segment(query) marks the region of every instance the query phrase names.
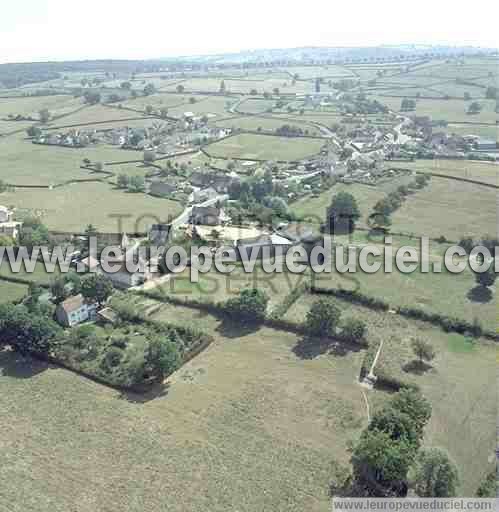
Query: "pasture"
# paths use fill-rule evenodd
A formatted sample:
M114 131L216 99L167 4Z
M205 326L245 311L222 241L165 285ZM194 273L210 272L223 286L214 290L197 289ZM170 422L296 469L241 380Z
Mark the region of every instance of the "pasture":
M29 213L39 215L49 229L58 231L83 232L86 226L91 224L104 232L145 232L151 224L161 221L166 221L180 213L182 208L180 204L167 199L155 198L142 193L130 193L118 190L106 183L93 182L73 184L50 190L42 189L34 191L30 189L18 189L14 192L7 192L0 195L0 203L14 207L20 213ZM122 217L123 222L120 228L117 220L113 215Z
M0 381L3 391L0 402L4 417L0 427L3 463L0 469L0 476L5 483L1 497L8 503L17 503L23 510L29 510L33 502L37 511L63 512L77 506L81 512L92 512L96 510L158 512L166 508L173 511L237 510L251 512L258 510L326 512L330 507L328 486L335 469L348 465L347 443L355 439L366 423L366 411L361 389L355 383L363 353L351 352L341 356L328 355L312 360L303 360L293 352L298 340L294 335L265 328L253 333L228 332L217 335L215 343L168 379L165 391L153 400L132 394L121 394L71 373L33 360L23 361L10 352L0 352ZM188 318L176 309L157 314L162 318ZM190 321L197 324L198 318L194 312Z
M451 240L457 241L467 234L478 236L489 233L495 235L497 227L497 190L490 188L450 179L433 177L428 185L423 189L408 197L401 207L392 214L392 231L397 232L412 233L437 238L442 235Z
M421 116L429 116L434 120L445 120L450 123L484 123L495 124L498 116L495 112L495 100L487 100L483 99L478 101L482 106L481 112L477 114L467 114L469 103L463 100L451 99L416 99L416 110L409 114ZM393 111L399 111L403 97L374 96L371 98L377 100L384 104ZM470 131L473 126L470 124Z
M448 176L474 180L488 184L499 185L499 167L498 163L481 162L466 160L435 159L433 160L418 160L411 162L402 162L399 167L416 170L422 172L436 173ZM399 166L398 162L394 167Z
M353 316L366 322L368 329L368 340L377 347L382 340L384 345L374 373L390 375L419 386L432 405L433 413L425 434L425 445L444 447L458 463L461 480L460 495L472 496L494 462L496 412L497 408L495 394L490 391L491 383L495 382L496 368L496 350L493 344L482 339L473 341L454 333L446 333L425 323L408 320L393 314L375 312L363 307L341 303L344 316ZM420 337L430 342L436 351L437 355L431 367L421 373L414 370L414 356L410 347L410 340L415 337ZM304 317L315 298L306 294L289 309L286 318L295 320Z
M88 179L96 176L90 175L88 170L80 168L83 159L87 158L94 162L100 161L105 163L109 162L142 159L142 152L126 151L109 146L90 146L82 149L51 146L34 144L21 133L4 139L0 138L0 152L2 159L0 166L0 179L15 186L44 186L57 185L72 180Z
M209 145L205 149L206 153L210 156L217 158L223 157L228 158L255 160L265 160L292 161L312 156L319 153L325 142L324 139L282 137L251 134L240 134Z
M48 109L52 116L58 116L66 114L84 106L81 98L75 98L70 95L51 95L49 96L33 96L13 98L0 98L0 118L7 118L11 113L13 116L20 115L27 117L30 116L35 119L39 118L38 112L43 109Z
M226 119L222 119L213 123L217 126L234 129L238 129L252 131L266 130L273 131L281 127L285 124L289 124L300 128L304 131L307 130L310 135L322 135L319 129L305 121L297 119L288 120L275 117L245 116Z
M26 285L6 281L0 278L0 304L19 300L23 298L27 294L28 288ZM3 271L3 265L2 268Z

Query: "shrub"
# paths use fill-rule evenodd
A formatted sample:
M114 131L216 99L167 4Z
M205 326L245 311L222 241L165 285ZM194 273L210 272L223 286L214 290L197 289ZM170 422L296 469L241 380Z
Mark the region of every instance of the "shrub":
M265 320L268 301L268 296L262 291L253 287L252 289L245 289L241 291L238 297L232 298L226 301L224 305L225 313L234 319L249 324L256 323L260 323Z
M346 341L353 343L357 343L363 345L367 344L366 343L365 337L366 333L366 324L362 321L358 319L352 318L348 318L344 320L342 328L341 337Z
M313 304L307 314L305 322L305 329L307 333L313 336L330 336L334 335L337 326L341 315L341 311L334 300L330 298L323 298L325 299L320 299Z

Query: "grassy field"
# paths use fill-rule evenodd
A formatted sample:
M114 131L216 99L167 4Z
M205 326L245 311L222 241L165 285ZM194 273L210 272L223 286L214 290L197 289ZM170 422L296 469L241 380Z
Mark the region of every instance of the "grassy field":
M258 130L260 128L263 130L275 130L281 127L285 124L289 124L301 128L303 131L308 130L309 134L321 136L320 130L312 125L308 124L305 119L301 120L296 119L290 120L278 118L251 116L242 117L232 118L231 119L215 121L216 125L221 127L254 131Z
M124 192L104 183L84 183L69 185L51 190L45 189L35 191L28 189L19 189L14 192L8 192L0 195L0 203L12 206L22 212L29 212L40 215L44 223L52 230L82 232L88 224L92 224L102 231L115 232L118 228L118 221L110 215L124 215L122 231L135 232L142 232L153 223L161 221L167 221L170 217L180 213L181 207L178 203L165 199L156 198L140 193L136 194Z
M34 185L43 186L56 185L70 180L87 179L92 177L86 169L79 169L85 157L95 162L99 161L103 162L122 161L142 158L142 152L125 151L108 146L97 146L80 149L48 146L33 144L21 133L7 138L0 139L0 153L2 157L2 163L0 167L0 178L11 185Z
M479 125L475 124L471 125L467 124L462 124L452 123L441 130L449 134L464 135L474 135L485 138L491 140L499 140L499 138L497 126L491 125Z
M470 179L489 184L499 185L499 164L484 162L478 162L466 160L444 160L436 159L434 160L420 160L412 162L408 162L400 163L400 167L417 170L424 172L436 173L450 176ZM393 166L398 166L398 163Z
M394 233L400 232L420 236L424 235L434 239L444 235L447 239L457 241L465 234L479 235L489 233L494 234L496 230L496 191L489 187L443 178L433 177L428 186L409 196L399 209L391 215L392 224L391 229ZM400 180L394 180L384 185L376 187L358 184L338 184L314 198L308 196L291 204L291 208L294 213L309 222L319 223L325 220L327 207L330 205L332 197L340 191L350 192L357 201L361 215L358 223L360 227L366 227L366 220L376 202L400 184ZM480 171L487 181L492 181L489 164L471 164L475 176ZM417 162L412 166L419 170L424 170L424 162ZM442 172L457 175L459 171L450 170ZM401 166L406 167L405 161Z
M41 262L37 262L35 267L35 271L31 273L26 272L24 269L18 273L13 273L9 265L8 267L4 261L0 268L0 280L3 277L14 277L26 280L41 285L45 285L49 284L51 280L57 273L48 274L45 270L43 265Z
M202 116L206 114L210 117L230 117L228 110L229 106L237 100L228 96L206 97L200 100L198 96L193 96L198 99L194 104L190 103L177 107L169 109L169 115L173 117L182 117L185 112L192 112L196 115Z
M365 404L359 387L354 384L363 355L359 352L339 356L329 355L305 361L293 352L298 340L294 335L262 328L258 333L217 335L215 343L170 378L164 394L148 402L134 395L123 395L66 371L34 361L23 362L10 353L0 353L1 407L4 419L0 427L2 443L2 500L14 505L13 511L64 512L76 506L82 512L98 510L156 512L167 509L173 511L237 510L251 512L258 510L324 512L330 509L328 486L334 467L348 464L347 442L356 438L366 423ZM177 309L159 314L162 318L183 318ZM196 314L190 320L198 322Z
M276 102L272 100L253 98L243 100L237 109L239 113L257 114L261 114L266 112L274 107Z
M25 296L29 288L26 285L15 283L10 282L0 279L0 304L18 300ZM2 269L3 272L3 266Z
M38 112L43 109L47 108L53 116L61 115L75 110L83 105L82 98L74 98L72 95L53 95L49 96L42 96L24 97L4 99L0 99L0 117L5 118L10 114L15 115L29 116L38 119Z
M450 123L454 122L459 123L467 122L472 123L494 123L498 120L495 111L496 100L481 100L479 101L483 108L480 113L472 115L467 114L469 102L463 100L427 99L418 99L416 102L416 109L412 114L423 116L429 116L434 120L445 120ZM377 96L372 99L376 99L390 108L395 111L399 111L401 104L402 98L397 98Z
M211 156L218 157L265 160L276 160L289 161L298 160L319 153L325 141L321 139L293 138L247 134L241 134L210 145L206 148L206 152Z
M458 463L461 480L461 494L469 496L473 495L494 460L496 413L497 407L495 394L490 392L491 383L495 382L496 365L495 360L497 352L494 346L482 340L473 343L461 335L447 333L420 322L410 321L396 315L374 312L362 307L341 303L344 309L342 314L364 320L368 326L368 336L371 343L378 345L382 339L384 344L376 369L418 385L431 402L433 413L425 437L425 445L444 447ZM410 367L414 358L409 341L414 337L420 337L430 342L436 350L437 355L432 368L422 374L413 372ZM306 294L287 313L286 317L294 320L304 317L310 306L316 299Z
M407 198L401 207L392 214L392 230L396 232L413 233L436 238L442 235L451 240L459 241L464 234L471 234L477 236L488 233L495 234L497 227L497 218L496 205L497 197L496 190L478 185L442 178L433 177L428 186Z

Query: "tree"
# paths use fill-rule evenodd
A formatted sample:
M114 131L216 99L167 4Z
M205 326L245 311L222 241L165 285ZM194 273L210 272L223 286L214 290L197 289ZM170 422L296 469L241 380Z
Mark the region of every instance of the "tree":
M130 90L132 88L132 84L128 81L125 81L120 84L120 87L125 90Z
M482 107L480 103L476 101L475 101L471 103L468 108L468 114L475 114L479 113L482 109Z
M326 337L334 335L335 331L340 319L341 311L334 300L330 298L326 298L324 299L320 299L312 304L312 305L306 316L305 325L305 329L308 334L314 336L322 336Z
M497 475L495 469L489 473L484 481L480 485L476 492L477 497L488 498L496 498L497 494Z
M158 381L162 382L164 378L178 368L181 360L178 348L180 341L172 333L169 338L154 337L149 342L146 351L146 371L154 376Z
M39 116L40 122L44 124L48 122L50 119L51 115L48 109L45 108L39 111Z
M5 304L0 306L0 331L2 334L2 340L11 343L15 349L23 353L31 353L29 352L48 354L52 348L56 340L61 334L62 330L53 320L40 313L30 310L24 305Z
M266 294L262 291L255 288L244 289L240 292L238 297L231 298L225 302L225 311L231 319L238 321L244 324L256 324L261 323L265 319L268 301L269 300Z
M365 323L361 320L354 318L348 318L343 321L341 336L344 340L353 343L360 343L364 342L367 328Z
M31 249L35 246L45 246L49 244L50 240L50 235L46 226L42 224L39 218L35 217L29 217L24 220L19 237L19 245Z
M153 112L153 107L151 105L147 105L145 108L145 113L149 115Z
M129 182L128 189L131 192L137 193L146 191L145 190L145 180L143 176L137 175L139 176L133 176L129 178Z
M56 304L63 302L69 295L68 291L66 288L66 281L63 275L59 275L51 280L50 285L50 290L53 298L53 302Z
M155 161L156 159L156 154L154 150L150 149L145 149L143 155L143 159L145 163L151 163Z
M27 135L30 137L36 138L40 136L42 134L42 130L38 127L36 126L32 126L27 129Z
M389 433L369 429L364 431L353 451L351 460L356 483L367 495L376 497L401 496L405 495L407 487L406 483L408 471L414 459L414 447L405 440L394 442Z
M434 359L435 355L435 351L430 343L420 338L414 338L411 342L411 346L415 355L419 358L420 365L422 365L424 361L430 361Z
M497 99L498 97L498 88L493 86L488 86L486 90L485 97L488 99Z
M0 180L0 193L2 193L6 191L8 187L8 185L2 180Z
M156 92L156 88L153 83L149 83L144 87L143 92L145 96L148 96L153 94Z
M176 88L177 93L183 93L185 89L185 87L183 85L179 84Z
M220 84L219 92L222 94L224 94L226 91L225 81L223 79Z
M457 487L459 483L459 478L456 464L451 460L445 451L437 448L430 448L422 451L418 456L416 461L413 479L415 491L419 497L455 497L457 492Z
M414 389L403 389L394 395L390 402L390 406L406 414L411 417L420 436L421 437L424 428L431 416L431 406L427 399L418 391Z
M84 94L84 99L86 103L92 105L97 104L101 102L101 94L97 92L93 91L89 91L87 90Z
M162 107L160 110L160 117L164 119L164 118L168 117L168 108Z
M352 194L345 192L340 192L334 196L333 196L331 204L327 211L327 221L326 223L331 233L339 234L352 233L355 228L355 223L360 217L360 212L356 200Z
M93 273L86 276L81 280L81 292L84 297L91 300L96 300L99 304L100 307L113 292L113 286L110 280L105 276Z
M129 177L125 174L119 174L117 178L117 184L118 188L123 189L124 189L128 188L129 184Z
M14 240L11 237L3 235L0 235L0 247L5 247L14 246L15 244Z
M490 287L494 285L497 276L494 270L493 265L486 271L481 273L475 272L475 279L478 285L484 287Z
M368 427L369 430L377 430L387 433L393 441L405 441L413 445L415 450L419 447L420 437L419 433L412 418L407 414L395 408L388 406L375 414L372 419Z
M274 87L276 88L273 88L273 94L277 96L280 94L280 91L278 87Z

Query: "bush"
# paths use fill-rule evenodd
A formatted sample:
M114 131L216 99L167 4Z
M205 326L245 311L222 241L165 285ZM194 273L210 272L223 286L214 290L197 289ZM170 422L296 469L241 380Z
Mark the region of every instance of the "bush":
M253 287L252 289L245 289L241 291L238 297L227 300L223 306L226 314L230 316L232 320L239 321L244 324L262 323L265 319L268 302L268 296L262 291Z
M340 319L341 311L334 300L330 298L323 298L325 299L320 299L313 304L307 314L305 322L305 329L307 333L313 336L331 336L335 334L335 331Z
M353 318L348 318L344 320L341 335L342 339L348 342L355 343L362 345L366 345L367 343L365 339L366 331L366 325L363 321Z

